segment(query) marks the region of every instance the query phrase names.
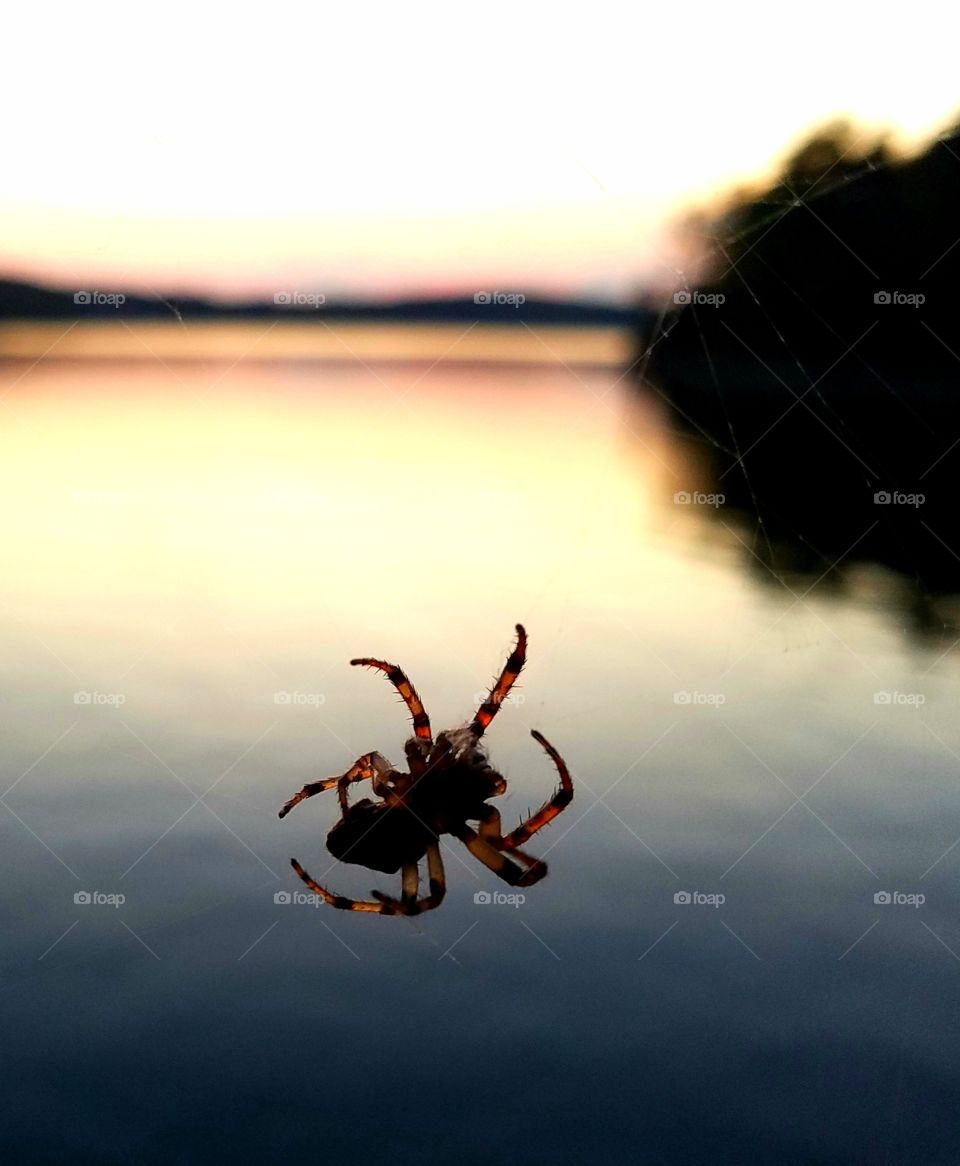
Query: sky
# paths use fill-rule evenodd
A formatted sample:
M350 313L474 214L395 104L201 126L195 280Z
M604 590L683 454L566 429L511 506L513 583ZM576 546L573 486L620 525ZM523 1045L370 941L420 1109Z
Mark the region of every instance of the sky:
M4 14L0 90L3 96L0 273L78 287L206 294L228 298L301 290L338 298L467 293L483 289L621 300L679 263L669 228L687 208L712 203L737 184L767 175L807 131L840 113L871 132L888 126L908 148L960 117L960 91L954 81L960 14L944 3L819 3L780 9L761 2L655 4L617 2L448 4L188 3L94 3L25 5Z

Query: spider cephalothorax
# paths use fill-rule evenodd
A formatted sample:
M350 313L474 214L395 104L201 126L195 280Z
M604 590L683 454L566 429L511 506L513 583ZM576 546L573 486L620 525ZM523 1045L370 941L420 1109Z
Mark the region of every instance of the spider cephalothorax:
M392 874L402 870L402 894L399 900L373 890L374 901L358 901L334 894L314 881L296 860L290 860L299 877L328 903L337 908L386 914L417 914L440 905L446 890L438 839L445 833L459 838L477 859L510 885L529 886L546 875L546 865L518 848L564 809L574 797L568 769L556 750L536 730L531 733L552 758L560 776L560 787L539 811L506 836L502 834L500 813L486 801L505 792L507 781L490 765L480 740L525 665L526 631L517 624L517 643L492 690L469 724L439 733L434 742L428 717L415 690L399 667L374 658L355 659L350 662L383 671L402 697L412 717L415 735L404 746L409 772L398 771L377 751L361 756L344 775L305 785L280 811L281 819L302 800L336 786L342 814L327 836L328 850L339 860ZM363 799L351 805L348 798L349 784L369 779L378 801ZM426 856L430 888L429 896L418 898L419 862ZM467 822L477 822L476 831Z

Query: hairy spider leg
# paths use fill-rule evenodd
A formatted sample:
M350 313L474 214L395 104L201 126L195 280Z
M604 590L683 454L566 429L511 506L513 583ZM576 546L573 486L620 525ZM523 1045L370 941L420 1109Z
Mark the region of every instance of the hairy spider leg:
M303 882L327 903L336 908L345 910L386 914L396 914L402 912L402 906L397 903L397 909L383 903L356 900L333 893L316 882L300 865L295 859L291 859L291 865Z
M509 847L502 833L502 822L499 810L492 806L487 806L486 811L478 820L479 824L478 833L480 838L499 850L510 849L512 855L518 858L529 867L536 865L539 860L516 847Z
M394 771L388 761L380 754L374 751L359 758L347 772L340 777L326 779L306 785L288 801L278 815L282 819L301 801L337 786L342 807L344 805L346 788L350 783L370 779L382 779Z
M373 791L377 796L393 804L399 803L399 798L394 790L376 769L371 776L371 783ZM349 787L353 779L346 777L341 778L337 784L338 799L342 814L346 815L350 809L349 792Z
M515 628L517 635L517 643L507 660L499 678L494 685L487 699L480 707L469 729L478 737L482 735L498 711L524 666L527 640L524 627L518 623Z
M430 720L416 691L404 672L397 666L384 661L372 658L357 658L350 661L350 665L370 667L384 672L404 701L412 718L415 735L428 742L432 742Z
M482 839L468 826L464 824L451 831L464 843L470 853L502 880L513 886L530 886L542 879L547 873L547 865L537 859L526 872L489 842Z
M438 842L432 840L427 846L426 854L427 860L430 895L421 899L408 900L404 891L404 900L400 902L376 890L371 893L382 904L392 909L386 913L397 914L416 915L434 909L440 905L446 893L444 868Z
M546 751L554 762L560 777L560 787L548 801L532 816L504 838L506 848L513 851L556 817L569 805L573 798L573 784L567 766L555 748L538 732L534 730L530 733Z

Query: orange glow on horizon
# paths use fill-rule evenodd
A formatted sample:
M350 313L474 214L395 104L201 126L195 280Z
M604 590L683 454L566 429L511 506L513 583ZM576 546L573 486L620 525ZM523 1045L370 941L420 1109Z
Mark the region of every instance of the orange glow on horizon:
M769 171L800 134L841 113L872 131L887 125L908 145L948 123L956 108L951 13L940 4L918 0L909 13L813 2L791 25L787 52L758 0L629 11L605 0L583 11L492 3L462 27L445 6L365 11L283 2L268 14L200 9L172 0L158 20L112 1L96 0L80 9L58 11L54 38L45 11L22 6L8 18L8 44L43 45L43 85L32 53L10 53L2 81L12 115L3 127L5 190L0 206L0 265L6 273L78 286L257 298L286 287L324 291L328 298L467 292L481 287L621 299L672 260L664 232L679 212Z

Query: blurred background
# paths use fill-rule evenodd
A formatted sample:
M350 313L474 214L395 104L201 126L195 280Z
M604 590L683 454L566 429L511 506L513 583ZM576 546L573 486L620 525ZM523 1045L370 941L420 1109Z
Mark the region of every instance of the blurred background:
M503 1153L554 1162L952 1163L957 1135L960 815L958 463L960 100L954 78L956 18L946 7L816 4L785 14L747 2L677 8L327 5L23 8L5 17L0 215L0 872L0 1027L4 1033L4 1160L30 1163L272 1161L321 1149L343 1162L486 1161ZM335 863L323 846L337 803L315 798L280 823L276 812L303 783L338 774L372 748L400 763L408 722L384 678L347 666L352 656L379 655L405 667L439 730L470 718L506 657L518 619L530 632L529 667L487 735L492 758L511 783L499 807L509 828L551 794L557 776L528 731L553 740L574 773L574 804L529 846L551 869L519 906L490 900L501 886L456 843L444 846L449 892L440 911L412 920L348 914L296 900L291 856L339 894L396 893L391 877Z

